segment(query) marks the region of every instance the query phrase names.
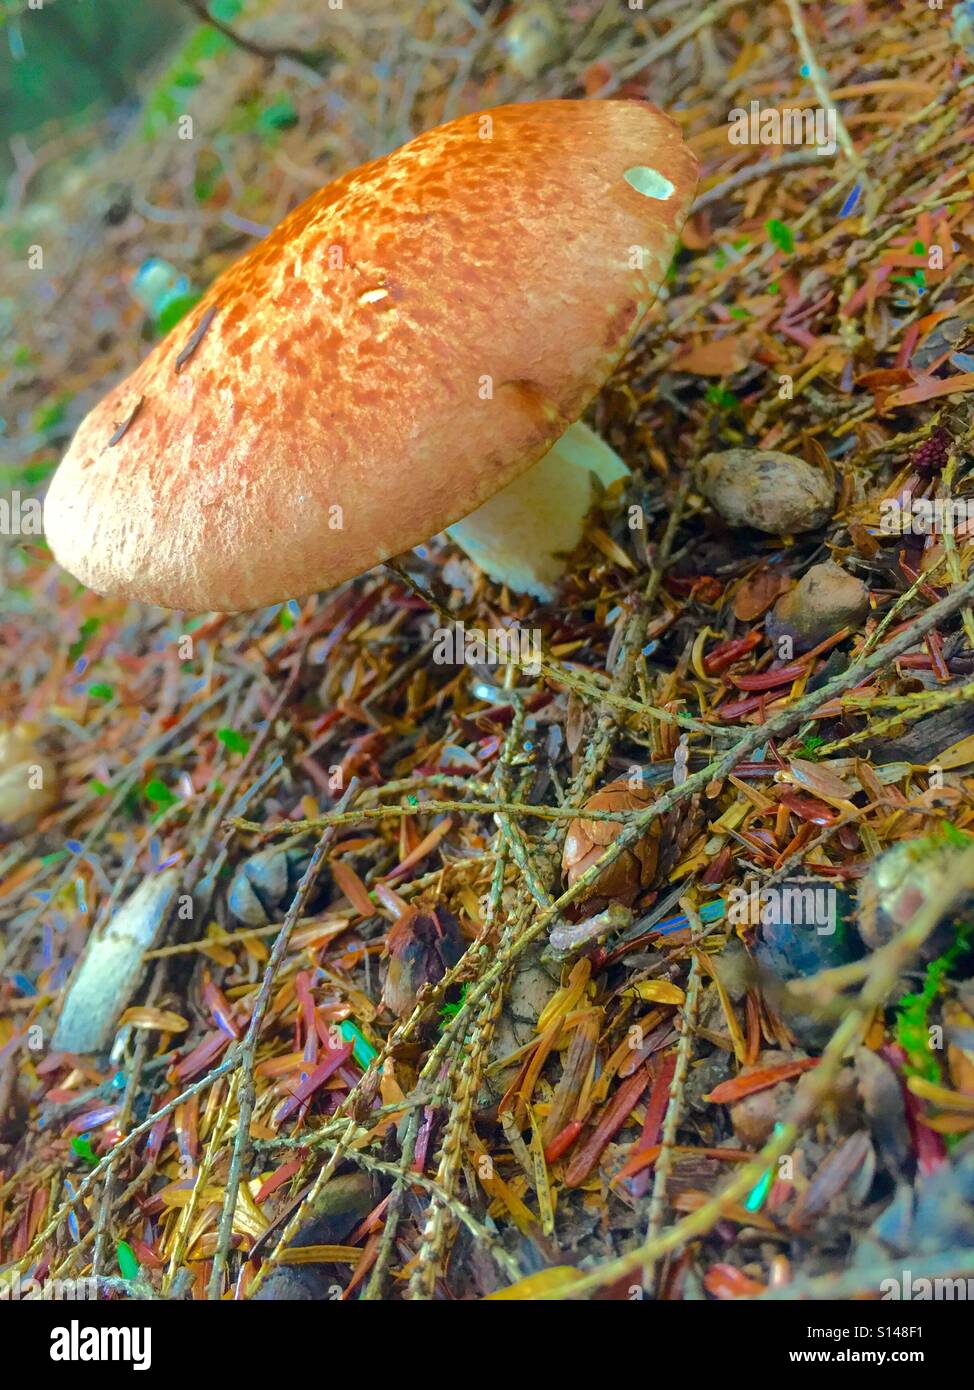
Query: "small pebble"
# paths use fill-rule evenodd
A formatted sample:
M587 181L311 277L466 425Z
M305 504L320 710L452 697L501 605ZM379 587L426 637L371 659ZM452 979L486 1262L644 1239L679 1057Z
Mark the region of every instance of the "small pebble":
M725 521L734 526L747 526L775 535L805 532L819 529L832 517L835 489L825 473L798 457L778 451L738 448L707 455L698 463L695 485Z
M780 597L766 620L766 632L774 644L783 636L791 637L794 652L808 651L844 627L858 628L869 611L869 589L864 583L830 559L810 568L796 586Z

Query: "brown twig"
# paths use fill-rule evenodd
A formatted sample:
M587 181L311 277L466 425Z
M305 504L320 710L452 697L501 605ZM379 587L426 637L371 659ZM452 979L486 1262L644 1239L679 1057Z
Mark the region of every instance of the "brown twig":
M193 12L201 22L215 29L243 50L265 61L273 61L279 58L286 57L301 62L307 62L314 56L294 47L264 45L245 37L228 25L211 14L204 0L183 0L183 4Z
M655 1164L646 1235L647 1242L655 1239L661 1229L666 1208L666 1196L676 1139L683 1108L685 1088L691 1060L701 978L699 954L695 952L692 958L682 1011L682 1029L677 1049L676 1062L661 1134L660 1152ZM695 940L701 939L707 932L691 902L681 902L691 924ZM643 1270L642 1279L643 1287L648 1290L652 1288L654 1264L649 1260Z
M226 1185L207 1297L214 1299L221 1297L223 1274L227 1258L242 1170L250 1145L250 1123L256 1099L253 1071L259 1034L266 1014L277 972L286 953L292 932L325 864L328 848L336 834L335 826L326 826L299 883L272 950L251 1015L247 1031L240 1045L238 1064L242 1074L238 1092L238 1109L237 1128ZM339 803L339 809L344 810L354 801L359 785L357 778L352 778Z
M695 199L691 211L698 212L720 201L733 192L763 178L774 177L793 169L824 163L822 156L815 148L787 152L747 165L714 186L706 190Z

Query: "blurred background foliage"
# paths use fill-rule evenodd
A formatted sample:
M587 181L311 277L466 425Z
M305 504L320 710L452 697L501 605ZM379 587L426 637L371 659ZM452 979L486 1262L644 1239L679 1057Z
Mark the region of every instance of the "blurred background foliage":
M215 274L337 170L373 154L373 139L396 145L412 131L376 133L366 111L354 131L345 126L361 108L331 89L337 42L348 52L340 76L358 96L373 101L382 78L360 59L359 43L411 34L398 6L379 4L380 36L376 39L370 0L356 0L351 24L341 0L0 0L0 486L32 492L42 487L105 378L130 368L188 310Z
M159 63L181 34L195 29L198 21L180 0L34 0L34 7L29 0L0 0L0 174L7 175L13 166L10 137L38 131L50 122L80 124L115 108L130 109L135 105L136 87L146 70ZM215 0L213 11L230 19L241 7L241 0ZM221 44L229 42L213 30L200 30L198 40ZM183 74L187 82L193 81L191 53Z

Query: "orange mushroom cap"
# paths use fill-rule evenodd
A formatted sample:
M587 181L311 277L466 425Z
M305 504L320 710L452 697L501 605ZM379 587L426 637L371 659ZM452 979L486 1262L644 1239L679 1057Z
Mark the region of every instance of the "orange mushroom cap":
M304 595L355 576L461 519L531 466L581 413L611 372L658 292L696 186L696 164L673 121L646 102L557 100L508 106L463 117L345 175L310 197L215 281L191 314L85 417L49 488L44 526L55 557L93 590L177 609L238 611Z

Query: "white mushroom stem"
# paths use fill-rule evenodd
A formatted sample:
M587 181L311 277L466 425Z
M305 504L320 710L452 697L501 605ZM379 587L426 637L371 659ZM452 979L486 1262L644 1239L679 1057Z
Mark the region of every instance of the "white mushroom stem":
M531 468L463 520L448 528L448 534L482 570L497 582L543 600L552 600L568 559L582 537L585 518L597 496L596 478L604 487L629 475L625 463L595 432L582 422L573 423L553 447Z

